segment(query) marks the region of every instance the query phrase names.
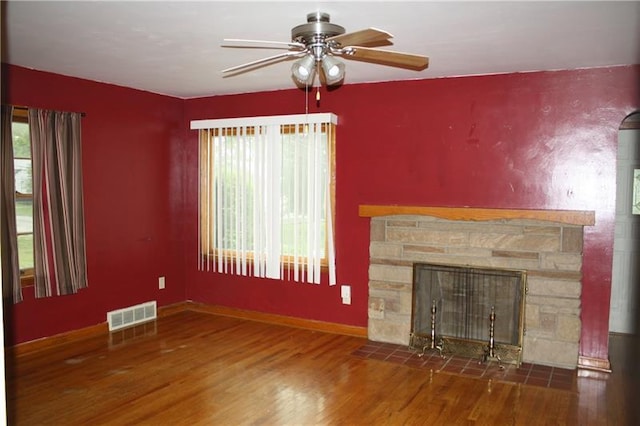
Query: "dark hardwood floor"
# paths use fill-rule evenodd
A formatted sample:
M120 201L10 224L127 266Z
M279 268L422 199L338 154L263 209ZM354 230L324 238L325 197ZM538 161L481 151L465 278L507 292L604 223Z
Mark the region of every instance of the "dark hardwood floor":
M482 425L614 425L637 424L638 366L638 340L627 336L611 336L612 373L579 373L572 391L478 378L424 369L352 355L366 343L366 339L311 331L189 311L184 311L132 329L47 349L7 360L7 384L9 424L22 425L127 425L242 425L398 425L402 424L437 425L477 424Z

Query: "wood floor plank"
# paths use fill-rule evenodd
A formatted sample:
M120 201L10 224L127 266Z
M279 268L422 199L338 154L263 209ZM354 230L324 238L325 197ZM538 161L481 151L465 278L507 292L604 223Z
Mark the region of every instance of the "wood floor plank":
M10 424L21 425L204 425L219 424L242 425L343 425L457 424L492 425L577 425L631 424L633 406L627 405L626 394L637 389L637 369L626 365L636 363L622 351L617 362L612 361L613 373L596 377L578 377L577 392L460 376L350 355L367 342L363 338L325 333L197 312L184 311L162 318L126 335L99 336L7 359L8 408Z

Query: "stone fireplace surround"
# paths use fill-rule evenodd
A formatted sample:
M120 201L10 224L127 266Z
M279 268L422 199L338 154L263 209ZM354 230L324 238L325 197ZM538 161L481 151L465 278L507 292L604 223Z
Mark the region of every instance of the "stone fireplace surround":
M581 327L580 310L583 227L595 225L595 212L588 211L531 210L361 205L360 216L371 218L368 314L368 338L375 341L408 345L411 323L413 264L418 262L527 270L527 291L525 307L525 332L522 357L524 362L568 368L577 368Z

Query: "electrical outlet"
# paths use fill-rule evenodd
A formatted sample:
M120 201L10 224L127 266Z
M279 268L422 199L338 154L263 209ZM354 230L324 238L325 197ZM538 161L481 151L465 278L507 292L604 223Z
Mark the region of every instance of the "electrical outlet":
M165 289L165 278L166 277L162 276L158 278L158 288L161 289Z
M341 285L341 291L342 303L348 305L352 304L351 303L351 286L349 285Z

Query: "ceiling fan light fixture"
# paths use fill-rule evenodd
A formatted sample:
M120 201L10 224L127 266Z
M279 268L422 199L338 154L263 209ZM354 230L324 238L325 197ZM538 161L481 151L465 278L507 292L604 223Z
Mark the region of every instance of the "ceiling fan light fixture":
M327 85L332 85L337 83L343 80L345 75L345 65L334 57L327 54L322 60L322 67Z
M292 66L292 74L296 81L302 84L308 85L312 84L315 74L315 69L316 63L315 58L311 55L305 55L305 56L295 61Z

